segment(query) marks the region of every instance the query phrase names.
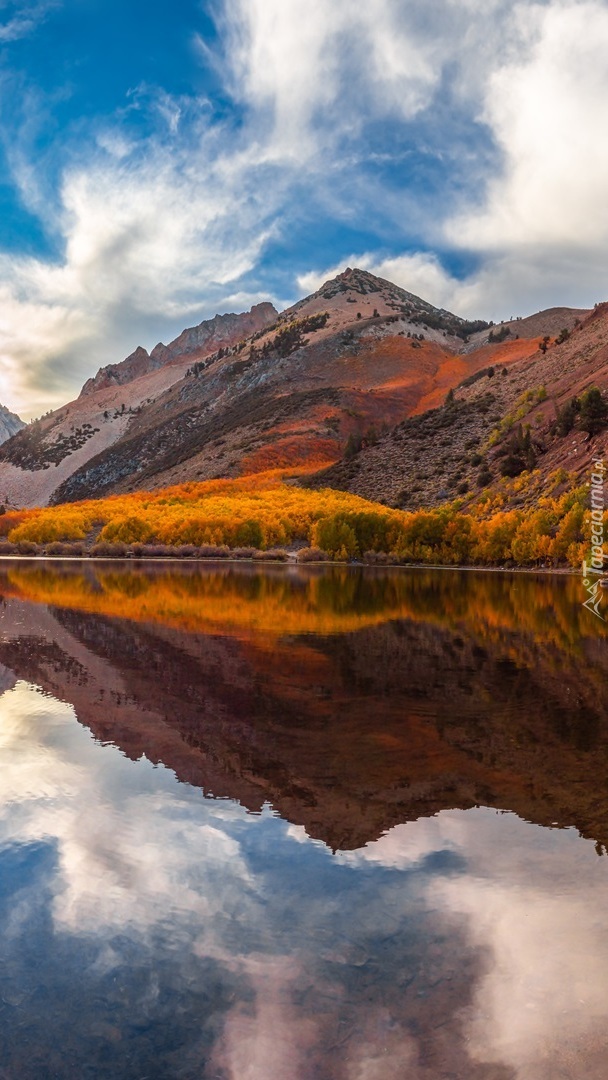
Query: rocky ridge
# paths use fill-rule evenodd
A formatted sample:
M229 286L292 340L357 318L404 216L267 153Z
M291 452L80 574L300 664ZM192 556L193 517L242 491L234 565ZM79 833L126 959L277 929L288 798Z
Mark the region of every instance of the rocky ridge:
M149 353L141 345L121 363L109 365L99 370L96 376L88 380L82 388L81 397L89 395L106 388L129 383L170 363L176 358L205 355L219 348L228 348L243 339L263 329L275 320L278 313L271 303L266 302L255 305L248 313L215 315L213 319L206 320L194 327L186 329L167 346L160 342Z

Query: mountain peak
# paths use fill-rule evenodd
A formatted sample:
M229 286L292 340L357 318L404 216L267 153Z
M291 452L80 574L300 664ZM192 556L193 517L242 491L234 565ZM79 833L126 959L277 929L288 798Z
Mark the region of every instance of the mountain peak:
M407 315L415 310L438 311L432 304L395 284L368 271L357 267L346 267L344 271L325 281L315 293L301 301L300 306L317 297L333 299L341 293L364 297L376 295L390 306L398 306L398 310Z
M452 336L467 339L469 334L490 326L484 321L469 322L443 308L438 308L428 301L405 289L362 268L349 266L333 278L324 282L319 289L283 313L282 317L295 316L299 318L326 310L332 317L330 325L333 330L354 321L363 320L363 326L369 319L400 320L408 332L430 332L440 337Z

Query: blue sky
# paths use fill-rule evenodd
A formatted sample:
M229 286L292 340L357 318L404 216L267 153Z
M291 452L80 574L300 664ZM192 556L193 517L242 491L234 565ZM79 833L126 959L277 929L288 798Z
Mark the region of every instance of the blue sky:
M176 3L121 0L0 0L0 401L28 418L69 399L99 366L119 360L140 343L149 348L217 311L241 310L264 298L284 307L347 265L363 265L460 314L497 319L555 304L590 305L608 294L608 141L608 2L604 0L364 0L180 0Z

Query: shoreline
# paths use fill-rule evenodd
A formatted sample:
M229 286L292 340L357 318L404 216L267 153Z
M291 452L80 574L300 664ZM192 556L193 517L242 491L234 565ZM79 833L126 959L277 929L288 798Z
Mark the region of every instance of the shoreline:
M517 574L551 576L582 576L582 569L567 567L488 566L463 564L392 563L367 563L363 561L317 560L299 561L294 556L286 559L193 557L162 555L154 556L44 555L8 555L0 554L0 562L13 562L30 563L41 562L64 563L121 563L130 566L148 563L165 563L173 565L230 565L301 568L325 568L338 567L350 569L383 570L432 570L506 574Z

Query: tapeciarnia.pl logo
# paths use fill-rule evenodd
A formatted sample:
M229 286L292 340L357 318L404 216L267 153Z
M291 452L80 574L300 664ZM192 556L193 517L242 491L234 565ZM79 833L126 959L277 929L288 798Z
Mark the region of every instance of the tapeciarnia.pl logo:
M602 599L602 584L601 579L604 574L604 564L606 556L604 554L604 489L606 466L603 460L596 460L593 464L593 471L591 475L590 493L591 507L591 562L583 561L583 583L589 595L583 605L603 621L607 621L600 611Z

